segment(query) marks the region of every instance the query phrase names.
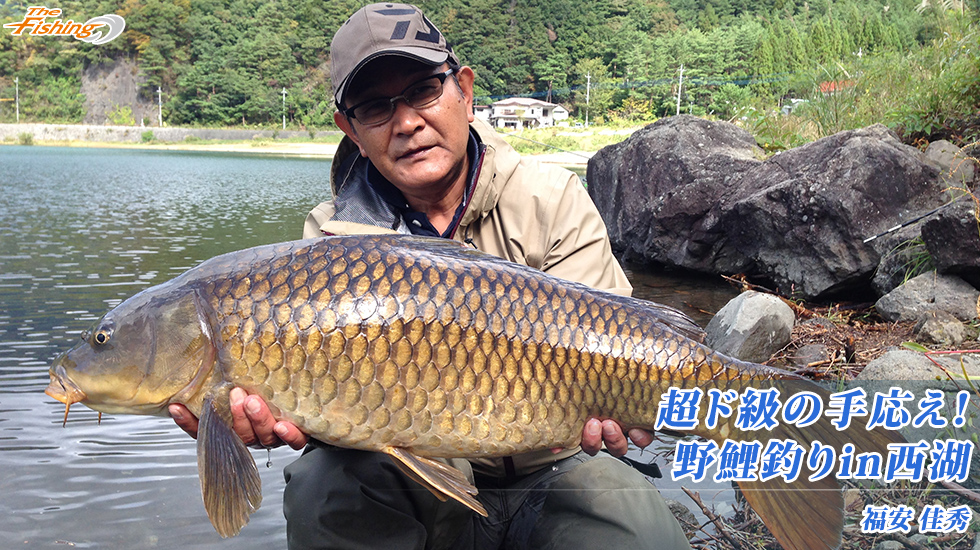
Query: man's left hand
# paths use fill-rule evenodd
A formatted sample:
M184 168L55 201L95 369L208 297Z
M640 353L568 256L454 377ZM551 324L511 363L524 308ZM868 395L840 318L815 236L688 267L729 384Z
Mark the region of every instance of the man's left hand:
M257 395L248 395L242 388L234 388L229 396L234 430L247 446L277 447L285 444L296 450L303 449L309 439L294 424L284 421L277 421L262 398ZM171 404L168 410L178 426L191 436L197 438L198 420L183 404Z
M615 457L623 457L628 451L628 440L620 425L614 421L609 419L602 421L591 417L584 426L581 446L584 451L593 456L598 453L604 443L607 450ZM628 434L629 438L641 449L653 442L653 433L638 429L631 429Z

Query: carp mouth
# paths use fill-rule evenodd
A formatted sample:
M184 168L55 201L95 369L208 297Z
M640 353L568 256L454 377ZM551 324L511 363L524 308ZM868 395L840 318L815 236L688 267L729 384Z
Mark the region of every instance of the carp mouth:
M86 394L68 377L64 367L61 364L65 357L64 355L57 359L50 371L50 375L51 381L45 391L46 394L60 402L65 403L65 412L63 422L63 428L67 423L67 419L70 407L74 403L80 402L86 398Z

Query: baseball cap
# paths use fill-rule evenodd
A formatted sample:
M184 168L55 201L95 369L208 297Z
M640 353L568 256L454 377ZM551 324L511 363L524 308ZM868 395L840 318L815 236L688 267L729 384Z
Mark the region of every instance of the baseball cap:
M400 55L434 66L450 61L458 65L458 59L442 34L422 13L416 6L405 4L379 3L365 6L353 14L336 32L331 43L330 57L331 63L331 79L336 103L340 106L349 85L359 70L372 60L385 55Z

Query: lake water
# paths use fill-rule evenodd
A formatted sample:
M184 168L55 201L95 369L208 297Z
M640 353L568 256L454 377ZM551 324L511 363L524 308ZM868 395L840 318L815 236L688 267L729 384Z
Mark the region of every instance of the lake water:
M95 412L76 404L62 429L64 406L43 394L51 362L109 309L140 290L162 282L215 255L257 245L300 238L305 212L329 196L329 160L274 156L135 150L0 146L0 496L0 548L234 548L238 550L285 548L284 523L281 510L282 468L296 457L294 450L276 449L270 455L255 451L264 487L264 504L238 538L223 540L214 532L204 512L197 475L195 444L168 418L104 415L100 426ZM638 296L681 307L702 324L736 292L719 281L629 271ZM669 497L691 504L674 484L657 483Z

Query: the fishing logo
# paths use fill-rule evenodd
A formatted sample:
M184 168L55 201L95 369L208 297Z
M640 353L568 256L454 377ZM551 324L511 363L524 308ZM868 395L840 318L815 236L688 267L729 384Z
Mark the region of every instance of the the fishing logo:
M84 23L77 23L71 20L55 19L49 22L48 18L56 18L62 15L62 10L57 8L49 8L42 6L30 6L23 20L19 22L4 24L3 27L13 29L12 34L16 36L27 34L34 36L72 36L78 40L96 45L107 43L116 38L122 33L126 26L123 17L115 14L108 14L92 18Z

